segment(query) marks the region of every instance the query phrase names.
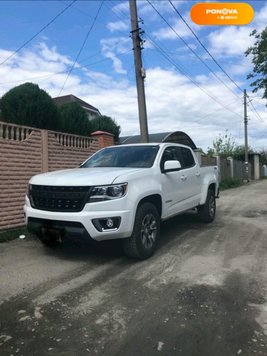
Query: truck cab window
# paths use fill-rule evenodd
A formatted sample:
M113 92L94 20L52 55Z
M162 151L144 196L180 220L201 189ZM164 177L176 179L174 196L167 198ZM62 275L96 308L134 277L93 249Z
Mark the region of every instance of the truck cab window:
M190 150L186 148L182 147L180 148L183 161L182 166L182 168L189 168L194 166L195 165L195 161L193 156Z
M163 153L162 156L161 160L160 165L161 170L163 170L164 166L164 163L167 161L177 160L175 152L175 148L173 147L167 147Z

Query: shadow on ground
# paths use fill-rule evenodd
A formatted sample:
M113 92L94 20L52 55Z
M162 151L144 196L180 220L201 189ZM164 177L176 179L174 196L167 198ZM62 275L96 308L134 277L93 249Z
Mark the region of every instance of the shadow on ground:
M63 259L86 261L94 256L103 258L107 260L124 257L124 253L122 247L121 240L114 240L99 242L88 242L69 239L50 247L44 246L44 250L46 254L56 256ZM196 212L189 212L170 219L161 223L161 236L158 247L158 253L167 244L175 239L179 239L181 244L185 238L181 238L178 236L189 230L195 230L204 229L208 226L199 222Z

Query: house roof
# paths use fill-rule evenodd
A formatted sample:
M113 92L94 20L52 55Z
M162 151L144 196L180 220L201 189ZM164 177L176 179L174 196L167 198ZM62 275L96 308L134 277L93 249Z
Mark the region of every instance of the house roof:
M177 131L173 132L169 132L159 133L149 134L149 142L151 143L168 142L175 143L179 143L191 147L193 150L197 148L195 144L191 138L185 133L181 131ZM140 137L140 135L136 135L134 136L120 137L119 142L121 144L126 144L139 143L141 142Z
M64 104L72 102L76 102L82 106L82 107L98 114L101 115L100 111L98 109L72 94L68 94L70 95L61 96L53 98L53 100L57 106L60 106Z

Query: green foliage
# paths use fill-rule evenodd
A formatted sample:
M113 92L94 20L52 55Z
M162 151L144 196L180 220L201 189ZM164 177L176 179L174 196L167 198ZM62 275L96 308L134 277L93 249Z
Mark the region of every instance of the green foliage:
M240 160L244 160L245 150L244 145L238 145L232 135L228 133L228 130L226 130L224 135L220 134L215 139L213 142L213 146L212 148L208 148L208 152L207 154L211 156L214 155L218 155L225 158L230 157L236 158L236 159ZM248 149L248 153L253 153L253 149L249 147Z
M262 148L259 153L260 153L260 162L263 164L267 165L267 148Z
M71 103L67 103L59 107L60 119L60 131L73 134L87 136L92 132L91 124L87 116L86 111L77 103L73 102Z
M232 156L233 152L237 145L235 140L234 139L231 134L228 134L228 130L226 130L224 135L221 134L213 140L213 146L212 148L208 148L208 155L213 155L215 154L224 157Z
M37 85L32 83L26 83L13 88L6 93L0 100L0 121L44 129L54 130L68 133L86 136L95 131L99 130L108 132L114 135L115 142L117 142L120 134L121 128L111 117L105 116L99 116L89 121L85 110L77 103L67 103L57 108L51 97Z
M28 238L32 238L34 236L30 234L25 227L20 227L22 228L10 229L3 231L0 232L0 243L6 242L19 238L20 235L25 235L27 239Z
M0 100L1 120L6 122L46 129L57 130L59 122L58 117L58 110L52 99L44 90L40 89L38 85L31 83L26 83L13 88L6 93L5 93Z
M231 188L235 188L241 186L242 184L241 180L234 178L228 178L224 180L220 183L220 190L230 189Z
M101 131L105 131L110 133L114 135L114 141L117 142L118 142L119 137L121 129L119 125L117 125L116 121L110 117L108 116L100 116L90 120L91 126L92 124L92 132L100 130Z
M263 98L267 99L267 27L260 33L256 30L252 31L250 35L255 37L255 42L253 46L248 48L245 54L247 56L252 55L252 62L254 66L253 68L253 72L248 75L247 79L251 79L255 80L250 84L253 88L254 86L253 92L257 92L258 90L263 89Z
M232 154L232 157L238 160L244 160L245 158L245 146L243 145L239 145L237 146L236 146ZM248 154L251 154L255 151L250 147L248 145Z

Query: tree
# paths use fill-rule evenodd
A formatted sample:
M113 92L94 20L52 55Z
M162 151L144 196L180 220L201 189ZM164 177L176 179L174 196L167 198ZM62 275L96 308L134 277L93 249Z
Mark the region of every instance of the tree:
M79 135L88 136L92 131L92 127L90 122L84 109L76 102L66 103L59 107L60 119L60 131Z
M208 155L213 155L215 154L224 157L232 156L232 154L236 146L236 143L234 139L231 135L232 134L228 134L228 130L226 130L224 135L221 134L213 140L213 146L212 148L208 148Z
M226 130L224 135L220 134L215 139L213 142L213 146L212 148L208 148L208 155L218 155L222 157L231 157L235 158L239 160L244 160L245 153L245 149L244 145L238 145L232 135L228 133L228 130ZM253 153L253 149L250 147L248 147L248 153Z
M252 55L252 62L254 66L253 68L253 72L248 75L246 79L255 79L250 85L254 87L253 92L257 92L258 90L263 89L263 98L267 99L267 26L265 29L260 33L256 30L252 31L250 35L255 37L256 40L253 46L249 47L245 53L246 56Z
M24 83L6 92L0 100L1 120L7 122L34 127L54 130L58 129L59 120L57 108L52 99L44 90L40 89L38 85L31 83Z
M98 116L100 117L93 118L90 122L92 126L92 132L97 131L99 130L108 132L114 135L114 141L117 142L118 142L119 137L121 129L119 125L117 125L116 121L110 117L108 116Z
M259 153L260 153L260 159L261 163L267 165L267 148L262 148Z

